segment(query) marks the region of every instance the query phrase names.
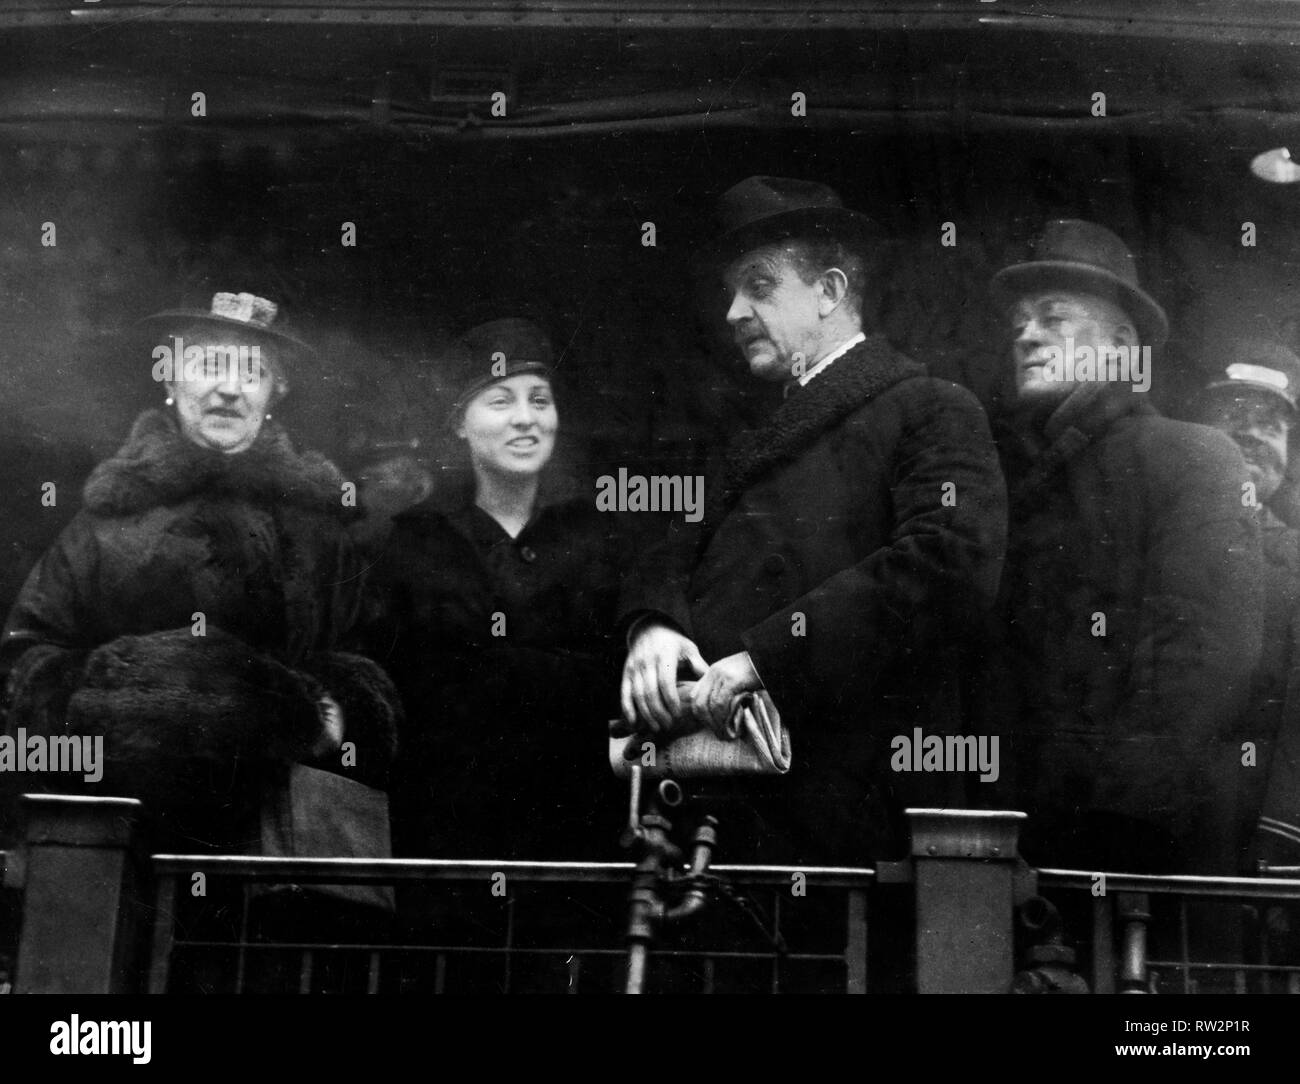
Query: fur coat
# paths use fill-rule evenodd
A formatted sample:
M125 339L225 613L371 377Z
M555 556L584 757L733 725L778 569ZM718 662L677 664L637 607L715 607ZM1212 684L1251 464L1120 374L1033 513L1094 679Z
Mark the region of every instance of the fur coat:
M334 466L316 453L298 454L279 425L267 421L252 448L236 456L203 449L184 439L169 415L152 409L139 416L124 447L95 469L84 488L82 508L31 572L10 613L0 648L0 664L8 675L8 732L42 735L67 733L104 736L105 775L93 792L141 797L155 812L198 807L229 821L255 801L260 771L272 765L303 761L366 784L383 786L394 754L400 709L397 693L382 669L368 659L339 650L357 617L361 574L345 538L344 480ZM340 706L353 755L311 759L321 740L326 693ZM82 790L81 777L23 781L24 789Z

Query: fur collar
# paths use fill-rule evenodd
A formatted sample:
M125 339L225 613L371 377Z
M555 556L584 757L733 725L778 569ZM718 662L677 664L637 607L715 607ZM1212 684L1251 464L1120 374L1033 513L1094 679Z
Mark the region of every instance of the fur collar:
M181 502L199 493L234 496L272 507L286 504L346 519L355 512L342 504L344 478L332 463L316 453L297 454L282 427L273 421L264 424L254 444L244 453L229 455L200 447L183 438L173 417L159 409L147 409L136 419L129 437L115 455L97 466L82 491L87 510L99 515L127 515Z
M826 432L870 400L902 380L926 375L925 367L894 350L883 336L875 335L852 348L804 387L797 386L763 426L741 434L727 455L726 490L732 498L775 467L795 459Z

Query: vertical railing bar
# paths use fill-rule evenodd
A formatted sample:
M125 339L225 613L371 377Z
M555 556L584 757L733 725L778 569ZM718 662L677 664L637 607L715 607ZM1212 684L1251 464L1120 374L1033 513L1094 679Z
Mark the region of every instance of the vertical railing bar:
M1112 898L1104 895L1093 897L1093 942L1092 949L1093 971L1093 990L1099 994L1114 994L1116 986L1116 966L1114 944Z
M235 991L238 995L244 993L246 973L247 954L246 949L249 933L250 897L251 885L246 883L242 885L241 912L237 956L237 963Z
M1251 927L1251 917L1255 912L1255 908L1243 903L1237 906L1237 928L1239 935L1236 939L1239 954L1242 963L1248 962L1246 958L1248 951L1248 933ZM1245 971L1241 969L1239 978L1240 988L1237 993L1245 994L1249 992L1250 975ZM1265 975L1261 972L1261 979L1266 980Z
M867 990L867 919L866 892L861 889L849 889L846 910L847 925L846 950L846 994L865 994Z
M302 961L300 969L299 994L309 994L311 990L311 982L313 973L314 953L312 949L303 949L302 954Z
M445 993L446 968L447 960L445 952L439 952L436 957L435 976L435 994L440 995Z
M1194 994L1194 985L1192 977L1189 941L1186 897L1179 898L1180 948L1181 962L1183 966L1183 985L1185 994Z
M1271 963L1268 915L1268 906L1264 905L1257 909L1254 927L1256 931L1256 942L1260 963L1268 970L1262 971L1260 977L1261 987L1260 992L1268 993L1276 986L1271 969ZM1282 979L1282 974L1278 973L1277 978Z
M772 910L773 916L773 935L774 939L780 936L782 896L780 890L774 889L772 894L773 902ZM772 972L771 993L776 994L780 993L781 979L781 962L780 955L773 946L772 953Z
M870 991L871 974L869 958L871 933L870 912L871 889L868 887L861 890L854 890L859 895L861 914L859 927L861 932L861 971L862 987L864 994Z
M715 992L715 965L714 958L710 955L706 955L703 960L704 983L702 993L709 996Z
M503 993L509 994L511 990L512 976L514 917L515 896L512 891L506 898L507 916L506 936L504 958L504 984Z
M170 968L170 960L174 942L175 924L176 875L164 873L159 879L155 895L155 907L149 981L148 989L151 994L162 994L166 992Z
M372 950L369 954L367 993L373 995L378 993L380 977L381 955L378 950Z
M1243 902L1231 904L1235 911L1235 921L1232 927L1236 932L1235 940L1238 963L1245 963L1248 950L1247 943L1247 932L1249 928L1249 907ZM1234 974L1234 993L1241 995L1248 993L1248 974L1243 968L1238 968Z
M573 953L567 962L569 983L566 991L568 994L575 995L579 993L579 988L581 969L581 955L577 953Z

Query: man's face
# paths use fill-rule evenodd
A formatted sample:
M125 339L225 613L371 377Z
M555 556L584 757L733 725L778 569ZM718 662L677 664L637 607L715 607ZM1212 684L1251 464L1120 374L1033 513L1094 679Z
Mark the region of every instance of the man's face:
M724 272L723 282L731 302L726 317L736 343L743 353L752 373L763 380L787 381L798 375L796 365L810 367L820 352L824 293L816 282L809 284L802 281L791 258L779 246L768 246L746 253L732 262Z
M1098 296L1057 290L1027 296L1012 305L1008 312L1012 336L1012 351L1017 392L1021 402L1064 400L1075 387L1075 381L1063 379L1070 374L1068 367L1063 374L1059 365L1055 373L1044 368L1050 360L1064 358L1068 340L1072 340L1076 351L1088 346L1099 360L1105 356L1103 351L1135 342L1130 319L1118 306Z
M1291 416L1285 404L1271 393L1249 388L1224 388L1213 391L1201 414L1201 420L1231 437L1242 450L1259 500L1266 501L1275 494L1283 482L1288 462L1288 437L1292 422Z

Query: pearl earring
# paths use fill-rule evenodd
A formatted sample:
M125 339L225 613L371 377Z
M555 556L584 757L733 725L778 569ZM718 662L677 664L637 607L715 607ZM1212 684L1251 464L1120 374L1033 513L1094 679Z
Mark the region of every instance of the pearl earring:
M265 416L265 420L269 421L272 417L271 413L268 412Z
M168 396L165 400L165 405L170 406L174 405L174 397Z

